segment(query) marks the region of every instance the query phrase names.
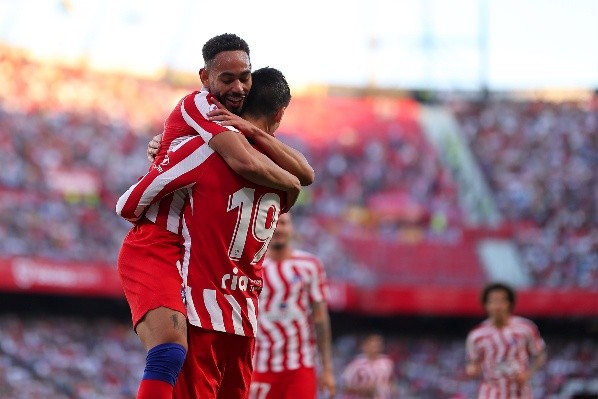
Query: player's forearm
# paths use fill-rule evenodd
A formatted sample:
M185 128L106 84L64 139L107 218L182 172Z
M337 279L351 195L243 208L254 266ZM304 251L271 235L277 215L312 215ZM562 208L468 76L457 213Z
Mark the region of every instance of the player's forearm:
M240 165L236 172L251 182L268 187L284 191L295 189L300 189L301 185L299 179L294 175L279 166L266 156L258 151L253 150L253 161Z
M315 176L315 172L301 153L272 136L255 127L255 131L253 131L251 137L264 153L278 165L298 178L302 186L307 186L313 183Z
M531 363L529 370L530 375L532 375L540 369L545 363L547 359L546 353L544 352L543 352L537 356L534 357Z
M314 309L314 316L313 320L316 342L316 343L321 360L323 369L332 371L332 357L331 328L330 321L328 312L324 303L321 304L319 303L320 309Z

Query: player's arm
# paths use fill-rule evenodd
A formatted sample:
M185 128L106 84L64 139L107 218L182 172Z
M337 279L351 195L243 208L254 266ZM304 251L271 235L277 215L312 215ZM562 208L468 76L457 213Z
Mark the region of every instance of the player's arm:
M254 183L287 192L287 205L285 209L290 209L295 202L299 194L301 188L301 184L298 178L277 165L265 155L254 149L243 135L232 131L225 131L213 136L209 142L210 147L219 153L232 170L244 178ZM159 149L162 134L157 135L149 142L147 151L148 159L153 160Z
M530 367L526 370L521 371L516 377L517 382L519 385L523 385L527 383L531 378L545 363L547 359L547 356L545 350L537 355L533 356L531 360Z
M321 386L328 391L330 398L336 394L336 383L333 370L332 359L331 327L327 303L323 301L312 304L312 320L314 327L317 348L319 353L322 365L322 369L320 379Z
M303 154L267 133L262 130L248 121L232 113L215 101L220 108L207 113L211 120L218 121L227 126L232 126L240 130L246 137L250 139L271 159L282 168L299 178L302 186L307 186L313 183L315 176L315 172L306 159Z
M230 131L226 131L217 135L210 140L209 144L215 151L219 153L228 165L237 173L247 179L257 184L276 189L285 191L293 189L300 188L300 183L297 177L275 164L272 160L252 147L244 136L238 133Z
M187 187L197 182L203 171L201 167L203 163L214 151L198 136L193 136L183 141L167 153L168 162L152 165L149 172L127 190L117 201L116 210L117 214L133 223L141 218L147 207L163 198L164 196L182 188Z
M482 371L482 360L478 355L472 335L470 333L466 340L466 351L467 361L466 365L465 370L466 375L471 378L475 378L481 375Z

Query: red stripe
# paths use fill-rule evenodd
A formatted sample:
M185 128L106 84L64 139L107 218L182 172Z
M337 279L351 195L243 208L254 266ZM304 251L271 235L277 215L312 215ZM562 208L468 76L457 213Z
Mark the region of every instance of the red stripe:
M297 332L298 345L298 349L297 347L299 357L298 358L298 362L301 366L306 367L305 363L304 365L303 346L304 338L302 334L302 331L298 322L293 320L293 324Z
M283 370L286 369L288 359L287 356L287 346L288 340L286 339L286 335L285 330L280 323L276 322L273 323L274 328L278 330L281 335L285 338L284 343L281 350L282 356L282 360L281 364ZM274 370L274 356L271 357L270 366L270 370Z
M161 199L160 202L156 219L156 224L165 228L167 225L168 216L170 212L171 206L173 199L173 195L169 194Z
M282 262L277 262L276 267L276 271L278 274L282 282L284 289L284 294L282 297L282 302L288 305L288 302L291 291L290 288L290 283L286 277L283 272L283 266L285 262L284 261ZM294 273L294 269L292 266L291 268Z

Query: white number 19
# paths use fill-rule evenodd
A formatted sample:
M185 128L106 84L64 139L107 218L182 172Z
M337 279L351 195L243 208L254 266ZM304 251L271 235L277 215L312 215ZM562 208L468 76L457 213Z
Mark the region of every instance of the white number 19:
M274 193L267 193L261 196L257 201L257 210L253 216L255 193L255 189L249 188L243 188L229 196L227 212L238 208L237 219L231 242L229 249L229 255L230 259L235 260L241 259L246 243L248 232L251 224L253 237L258 241L263 243L262 247L254 256L251 264L255 264L262 258L266 251L277 223L278 218L280 211L280 197ZM271 208L274 208L273 219L270 227L266 227L268 213Z

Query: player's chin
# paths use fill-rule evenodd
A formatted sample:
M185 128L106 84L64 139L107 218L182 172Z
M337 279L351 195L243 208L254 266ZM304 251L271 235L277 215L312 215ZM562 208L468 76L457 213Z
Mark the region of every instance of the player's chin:
M237 99L233 99L227 98L225 101L226 108L230 111L237 115L241 112L244 102L244 98Z

